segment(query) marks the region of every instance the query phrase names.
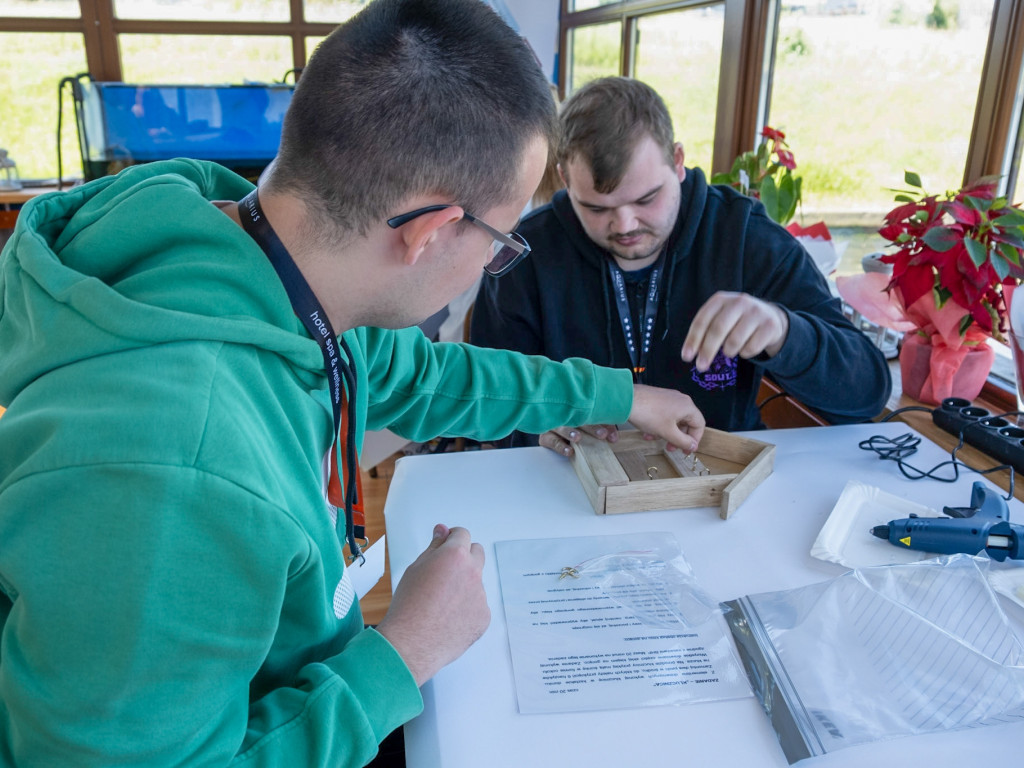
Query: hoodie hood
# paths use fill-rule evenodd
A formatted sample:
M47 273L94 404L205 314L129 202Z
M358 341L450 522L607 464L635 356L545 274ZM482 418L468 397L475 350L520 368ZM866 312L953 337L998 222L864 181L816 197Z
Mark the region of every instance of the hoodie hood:
M680 186L680 205L674 226L666 242L667 258L664 286L659 298L659 311L664 312L664 321L658 323L663 328L660 338L664 339L672 323L672 304L666 300L672 293L673 280L678 268L685 263L702 220L708 194L708 186L702 170L698 168L690 168ZM605 331L606 340L609 350L615 342L613 338L618 331L615 319L617 315L611 311L611 287L605 264L611 258L610 253L593 242L585 231L571 204L566 189L558 191L552 199L550 206L575 249L587 263L599 271L603 288L604 316L607 320Z
M241 199L254 185L219 165L189 160L174 160L138 166L68 191L43 195L25 204L0 259L0 405L8 405L29 382L70 363L138 347L189 340L206 340L257 345L287 357L295 366L319 372L323 364L316 346L296 333L298 324L279 280L256 243L209 201Z

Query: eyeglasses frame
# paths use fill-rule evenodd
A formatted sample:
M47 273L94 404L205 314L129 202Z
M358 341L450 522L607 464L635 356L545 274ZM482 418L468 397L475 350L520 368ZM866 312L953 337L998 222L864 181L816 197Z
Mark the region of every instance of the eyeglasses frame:
M498 277L508 272L531 252L530 246L521 236L514 232L507 234L501 232L477 217L463 210L464 218L485 231L496 241L516 251L517 256L500 269L493 271L488 268L489 264L484 266L484 271L491 276ZM395 229L422 215L456 206L452 204L436 204L414 210L388 219L386 223L391 228Z

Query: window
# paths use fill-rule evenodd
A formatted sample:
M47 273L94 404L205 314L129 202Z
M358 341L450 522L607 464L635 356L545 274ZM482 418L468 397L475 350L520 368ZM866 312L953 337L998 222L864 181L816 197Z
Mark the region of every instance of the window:
M312 48L306 40L320 40L361 8L367 0L244 0L161 0L150 2L127 0L0 0L0 48L5 54L0 65L0 102L4 109L0 126L0 147L7 148L23 180L54 181L58 173L57 132L58 83L86 72L95 80L169 84L238 83L245 81L283 81L288 73L303 67ZM60 164L65 179L81 178L82 172L70 87L63 93Z
M564 48L583 30L625 25L624 35L607 34L600 50L605 61L621 60L621 71L650 83L667 100L678 136L687 149L687 163L711 173L728 171L737 155L755 147L765 123L785 131L803 180L804 221L826 220L844 254L839 272L859 271L862 256L882 248L884 242L876 234L882 214L894 205L892 189L901 186L905 168L920 173L929 190L940 192L984 175L1004 174L1016 200L1023 199L1024 182L1019 182L1023 139L1021 64L1024 53L1024 5L1016 0L843 0L727 0L723 3L635 0L609 4L596 0L563 0L561 31ZM583 82L575 55L560 64L559 84L566 95Z
M618 22L581 27L573 30L570 37L571 83L570 91L576 90L589 81L603 77L617 75L620 71L621 24Z
M871 6L852 0L836 0L820 6L783 6L779 18L768 123L786 132L788 142L796 154L803 183L803 218L810 222L823 220L834 229L865 223L842 232L848 244L841 272L860 272L860 258L882 247L883 241L875 235L883 214L894 206L894 189L902 188L905 169L920 173L927 190L939 193L962 185L992 14L992 2L961 3L958 12L943 12L941 2L930 6L893 1Z
M78 0L50 0L49 2L41 3L34 0L0 0L0 16L15 17L42 17L51 19L64 18L72 19L80 17L80 12Z
M280 82L292 66L291 42L288 37L160 34L125 34L119 36L123 76L125 83L164 84L242 83L246 81L263 82Z
M57 173L57 143L58 84L63 77L86 71L86 58L83 37L79 34L68 32L11 33L0 31L0 49L5 53L0 59L0 105L4 106L0 120L0 146L7 149L22 179L37 178L55 180ZM65 175L81 176L81 162L74 125L75 118L71 100L65 96L62 105L62 122L61 151ZM33 61L33 67L24 66L27 61Z
M1024 204L1024 182L1021 171L1022 155L1024 155L1024 65L1022 70L1014 103L1014 111L1016 122L1016 130L1011 130L1010 136L1013 141L1012 148L1007 154L1006 170L1007 184L1006 194L1009 199L1017 203Z
M724 4L709 6L647 16L638 19L634 76L652 86L664 99L672 117L676 138L684 146L687 165L710 169L712 164L724 25Z
M114 0L114 16L119 19L148 20L227 21L238 20L243 14L245 21L287 21L289 17L288 0L247 0L243 3L236 0L181 0L153 2L139 2L139 0Z
M350 18L365 4L365 0L304 0L305 20L309 22L324 22L336 25Z
M687 165L699 165L708 173L727 172L738 155L755 147L764 124L784 130L803 178L804 222L825 218L843 255L839 273L861 271L861 257L886 245L877 234L882 214L895 204L892 189L901 187L905 168L919 173L930 191L941 192L985 175L1003 175L1009 198L1024 203L1024 2L1013 0L726 0L720 5L703 0L563 0L559 34L564 52L579 29L613 24L624 25L616 53L623 72L649 82L667 100L679 138L687 148ZM566 94L579 85L574 59L563 55L559 62L559 87ZM720 58L705 50L717 32L699 25L714 8L721 8ZM673 39L678 51L658 50L661 33ZM702 64L694 74L688 68L699 49ZM611 35L602 54L611 59ZM697 108L702 115L692 120L687 110ZM717 82L717 100L708 95Z

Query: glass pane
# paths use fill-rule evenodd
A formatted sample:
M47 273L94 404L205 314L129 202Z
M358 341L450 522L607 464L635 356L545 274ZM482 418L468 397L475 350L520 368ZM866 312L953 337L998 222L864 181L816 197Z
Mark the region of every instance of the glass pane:
M622 0L570 0L569 5L570 11L580 11L601 6L613 4Z
M571 50L570 73L570 93L590 81L601 77L617 75L620 71L621 22L608 23L576 28L571 31L570 40Z
M119 35L124 83L189 84L197 83L206 84L254 82L279 82L292 67L291 41L285 37L256 36L162 35Z
M0 48L5 54L0 60L0 104L4 105L0 124L0 146L8 149L22 179L57 179L57 125L58 87L62 78L73 76L86 70L84 41L81 35L73 33L0 33ZM64 178L81 176L81 160L70 88L65 88L62 97L62 112L61 149Z
M947 1L920 3L885 0L877 5L845 0L831 0L816 10L814 4L782 6L768 124L785 131L803 180L803 224L824 220L833 228L844 224L860 226L851 235L838 273L859 272L861 256L881 249L885 242L873 233L882 224L882 216L895 205L893 189L902 187L905 168L919 173L929 193L961 187L994 0L955 4Z
M80 9L78 0L47 0L47 2L39 2L39 0L0 0L0 17L74 18L80 18Z
M114 0L115 17L124 19L211 21L289 21L289 0Z
M366 4L366 0L305 0L304 9L305 20L312 22L322 22L339 24L349 19Z
M326 38L322 36L317 37L309 37L305 38L305 48L306 60L308 61L313 54L317 46ZM289 82L293 81L290 77Z
M686 166L698 166L710 174L713 151L718 89L724 30L724 4L643 17L638 20L639 37L635 65L635 77L653 87L664 98L672 117L676 140L682 143L686 152Z
M1015 140L1011 138L1012 143L1008 151L1011 155L1010 161L1011 165L1008 171L1008 176L1013 186L1008 188L1006 192L1008 199L1016 203L1024 203L1024 166L1024 125L1024 70L1021 71L1015 103L1015 108L1017 115L1017 130Z

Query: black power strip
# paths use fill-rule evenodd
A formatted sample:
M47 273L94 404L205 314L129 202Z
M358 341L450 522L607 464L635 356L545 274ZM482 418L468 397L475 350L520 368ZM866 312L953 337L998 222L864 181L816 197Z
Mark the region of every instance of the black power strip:
M940 407L933 410L932 415L934 424L956 436L962 436L965 443L969 444L1001 462L1010 465L1019 472L1024 472L1024 429L1005 418L991 414L983 408L972 405L968 400L961 398L948 398L943 400Z

